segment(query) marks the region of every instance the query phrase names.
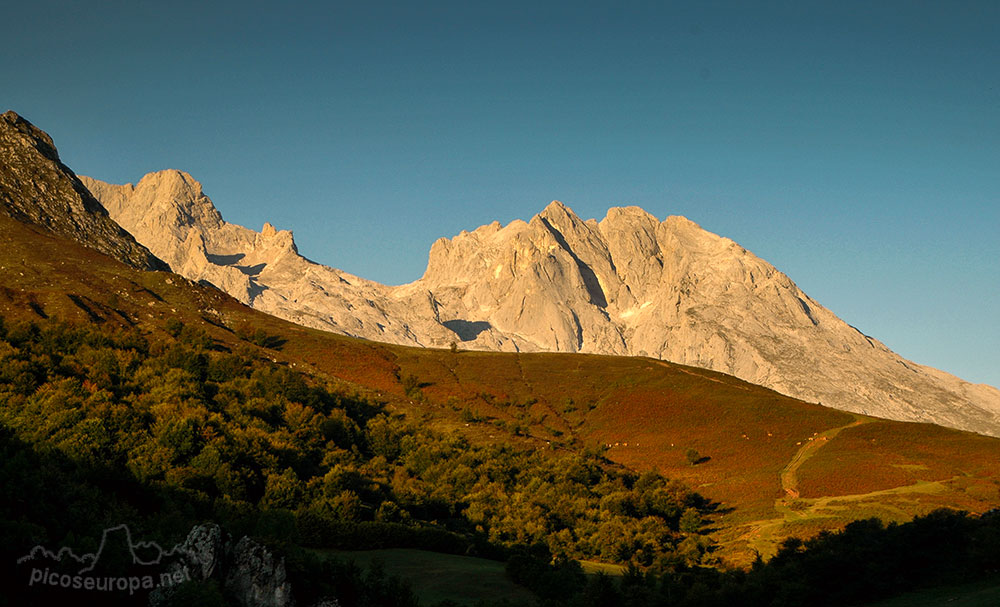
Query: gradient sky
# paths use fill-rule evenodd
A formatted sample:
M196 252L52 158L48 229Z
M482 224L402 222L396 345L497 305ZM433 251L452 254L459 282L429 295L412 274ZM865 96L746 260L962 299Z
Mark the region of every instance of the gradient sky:
M673 3L334 3L42 2L5 4L0 21L0 111L12 108L52 135L66 163L79 173L117 183L134 182L150 171L174 167L195 175L228 221L259 229L264 220L294 231L301 252L313 260L393 285L420 277L432 241L490 222L529 218L557 198L585 217L603 218L608 207L635 203L661 218L678 213L744 246L775 265L824 306L905 356L978 382L1000 383L1000 2L905 2Z

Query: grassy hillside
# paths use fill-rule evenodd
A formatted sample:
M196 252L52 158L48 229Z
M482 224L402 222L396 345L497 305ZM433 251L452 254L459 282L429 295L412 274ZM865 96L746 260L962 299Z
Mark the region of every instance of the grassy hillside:
M943 605L950 607L995 607L1000 604L1000 579L986 581L958 586L950 586L906 594L890 599L869 604L865 607L939 607Z
M133 328L160 336L169 318L201 327L221 346L257 343L268 358L289 368L319 374L333 386L362 395L422 426L445 432L457 431L474 444L513 444L556 455L587 451L638 472L653 470L687 483L722 507L706 524L720 544L719 555L731 563L748 564L757 552L768 557L787 536L809 536L866 516L902 521L944 505L979 512L1000 505L1000 440L933 426L876 420L798 401L721 374L650 359L558 354L512 354L418 349L384 345L306 329L248 309L212 288L195 285L173 274L135 272L95 252L0 216L0 313L10 318L56 318L108 327ZM697 451L694 465L687 454Z
M381 567L388 573L410 581L414 593L426 604L433 604L447 600L468 604L484 598L500 601L506 600L514 604L530 604L538 598L524 588L513 583L506 574L503 563L493 560L410 549L383 549L364 551L323 551L322 555L356 563L366 568Z
M1000 440L931 425L880 420L805 403L718 373L649 359L557 354L504 354L418 350L387 346L396 354L401 373L418 377L422 401L410 405L438 422L465 427L467 432L489 439L511 430L561 449L586 448L599 450L611 460L640 471L653 470L684 481L706 496L723 504L725 514L712 522L727 561L747 565L757 552L769 557L786 536L808 537L824 529L836 529L857 518L875 516L888 521L902 521L946 505L979 513L1000 503L1000 470L994 465L1000 455ZM702 462L692 465L686 454L694 449Z

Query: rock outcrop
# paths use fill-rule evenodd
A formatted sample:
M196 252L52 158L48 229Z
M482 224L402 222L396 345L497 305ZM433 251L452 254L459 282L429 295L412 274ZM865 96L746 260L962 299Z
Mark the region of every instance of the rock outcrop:
M291 591L291 587L287 579L283 560L278 559L262 545L245 536L234 546L230 555L231 561L225 583L228 590L234 594L242 605L258 607L291 607L295 604Z
M873 338L863 335L806 295L786 275L732 241L706 231L682 216L661 221L638 207L612 208L603 220L582 220L563 204L555 201L528 222L517 220L503 227L497 222L433 243L425 276L412 283L392 288L308 261L298 253L291 234L266 225L260 233L226 223L190 176L174 170L147 175L136 185L116 186L85 178L84 182L122 225L187 278L208 281L254 307L298 323L343 334L399 344L442 347L457 341L466 349L579 352L648 356L725 372L792 396L841 409L905 421L921 421L1000 436L1000 391L991 386L971 384L946 373L907 361Z
M198 581L216 579L236 601L242 607L294 607L296 603L287 577L283 559L278 558L263 545L248 537L244 537L234 543L217 524L211 523L195 526L176 552L180 555L171 565L170 573L177 571L184 572L179 578ZM160 587L150 595L150 605L154 607L166 603L173 592L173 587ZM329 597L316 605L337 604L336 598Z
M401 299L393 296L391 288L308 260L298 253L292 233L266 224L260 232L224 222L210 200L202 192L201 185L185 172L170 170L147 175L136 185L112 185L84 177L83 181L121 225L146 242L153 252L167 261L176 272L192 280L210 283L248 305L294 322L343 334L411 345L446 345L456 338L453 332L435 321L427 323L423 316L433 314L431 299L426 295Z
M155 257L109 217L107 212L70 169L61 162L52 139L45 133L11 110L0 115L0 211L20 221L40 226L62 236L71 238L136 268L168 271L167 265Z

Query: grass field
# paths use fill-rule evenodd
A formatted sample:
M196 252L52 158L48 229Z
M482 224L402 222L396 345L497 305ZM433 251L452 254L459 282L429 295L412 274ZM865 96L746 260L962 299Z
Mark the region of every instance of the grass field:
M640 471L652 469L683 481L720 505L722 514L712 522L722 558L731 564L746 565L759 553L769 558L787 536L809 537L821 531L839 529L854 519L871 517L900 522L945 506L980 512L1000 504L1000 440L930 425L885 421L808 404L715 372L646 359L587 355L459 353L393 347L401 372L416 375L423 383L423 414L441 426L496 440L507 440L512 426L523 440L543 441L556 449L597 448L610 460ZM693 467L686 458L687 450L696 449L706 460ZM477 421L462 423L455 418L460 407L466 407Z
M531 603L538 599L530 591L512 582L506 575L504 563L486 559L410 549L384 549L363 551L323 550L318 553L345 561L352 561L367 570L375 560L380 561L386 573L400 577L408 582L423 604L433 604L446 599L460 603L471 604L480 599L508 600L514 605ZM600 573L612 576L621 575L624 570L623 566L582 560L581 565L586 574L593 575Z
M802 495L812 497L871 492L928 481L941 481L957 477L990 478L997 464L995 445L996 440L927 424L909 424L879 420L865 426L849 428L801 468ZM997 499L998 493L996 482L988 482L980 491L983 497ZM838 471L852 469L851 479L845 479ZM940 457L941 452L950 452L950 457ZM975 501L975 494L968 498Z
M624 566L605 563L601 563L592 561L581 561L582 568L585 574L590 575L604 574L610 576L621 576L625 570Z
M864 607L995 607L1000 605L1000 578L989 581L957 586L938 588L905 594L894 598L870 604Z
M386 572L408 581L423 605L430 605L445 600L451 600L461 604L472 604L483 598L500 600L505 599L514 604L530 604L537 600L534 594L509 580L504 569L504 563L485 559L409 549L384 549L365 551L322 551L322 554L346 561L353 561L362 567L369 568L374 560L380 561Z

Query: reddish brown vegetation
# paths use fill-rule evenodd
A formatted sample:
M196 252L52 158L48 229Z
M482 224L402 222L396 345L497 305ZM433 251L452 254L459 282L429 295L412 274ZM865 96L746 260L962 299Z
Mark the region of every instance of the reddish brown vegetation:
M0 277L0 313L10 318L52 316L75 322L139 327L148 332L162 331L167 317L198 324L222 346L241 344L240 329L248 326L273 338L273 346L260 348L261 355L291 366L311 368L334 382L380 399L391 408L441 430L457 430L474 441L532 444L558 451L599 448L613 462L641 471L653 469L688 483L698 492L735 510L728 521L774 518L774 502L783 497L779 472L814 433L847 425L854 415L799 401L718 373L648 359L566 354L515 354L416 349L381 344L306 329L247 308L213 288L193 284L174 274L137 272L91 250L0 216ZM931 505L952 505L976 511L1000 505L1000 440L928 425L880 421L847 429L824 445L798 470L800 496L853 495L913 484L918 480L949 481L943 492L914 494L906 507L908 513L926 512ZM685 454L692 448L702 456L702 462L691 466ZM406 392L403 379L416 377L416 389Z

